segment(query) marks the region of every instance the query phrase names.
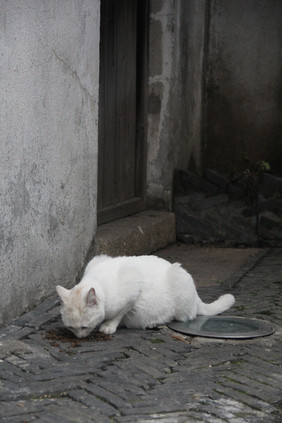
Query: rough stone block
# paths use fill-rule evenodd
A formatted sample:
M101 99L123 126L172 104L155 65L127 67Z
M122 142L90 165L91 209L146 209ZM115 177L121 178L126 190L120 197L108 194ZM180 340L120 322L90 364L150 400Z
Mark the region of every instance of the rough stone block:
M258 212L270 211L274 210L272 211L278 210L276 211L282 210L282 201L274 198L271 198L267 200L263 199L265 198L261 196L259 196L258 207Z
M281 241L282 239L282 221L274 214L269 212L265 212L260 218L259 230L258 232L259 236L260 236L266 239L272 240L276 240Z
M179 176L184 184L189 184L197 188L199 188L209 193L214 194L218 192L218 187L210 182L188 171L179 171Z
M211 182L219 187L224 190L226 190L228 185L228 181L225 177L214 170L210 169L209 168L206 172L206 178Z
M228 202L229 198L227 194L221 194L212 196L205 198L195 199L191 201L191 207L196 210L206 209L210 208L215 207Z
M149 254L174 242L176 238L175 229L175 217L173 213L161 211L152 211L148 210L137 214L102 225L98 228L96 236L96 254L107 254L111 256L128 255L136 255Z
M243 198L244 196L244 190L240 187L237 185L233 183L230 183L228 186L228 191L229 193L234 195L239 198Z
M214 237L214 228L206 221L200 217L189 214L188 210L187 214L182 212L181 214L178 212L176 213L177 217L177 223L176 228L178 234L188 234L193 236L198 236L202 237L206 239L210 237L210 236Z
M196 192L191 194L180 196L176 196L174 199L174 208L178 206L179 205L188 205L195 201L203 200L206 198L205 195L206 194Z
M278 177L267 173L263 173L262 178L262 184L269 186L278 190L282 193L282 177Z

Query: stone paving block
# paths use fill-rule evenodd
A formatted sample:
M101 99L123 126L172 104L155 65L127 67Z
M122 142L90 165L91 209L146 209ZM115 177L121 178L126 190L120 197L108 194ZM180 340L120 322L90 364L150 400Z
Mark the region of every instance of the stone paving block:
M27 385L27 384L23 382L19 384L15 384L9 383L5 384L5 388L2 390L1 395L2 399L11 401L15 400L33 398L43 399L46 398L52 398L50 397L65 395L68 389L73 389L77 387L77 382L70 382L68 386L58 380L54 381L53 379L52 383L46 382L37 381L33 381Z
M135 384L139 386L143 389L149 389L149 387L155 384L155 378L147 373L142 372L135 367L133 363L124 362L124 363L119 362L115 364L116 369L115 369L114 373L122 375L123 379L124 379L124 383L128 383L129 381L133 384Z
M91 393L97 397L101 399L112 406L118 409L122 407L131 407L131 404L126 401L120 397L116 394L114 394L100 386L97 385L97 383L90 383L86 384L85 389L86 391Z
M123 377L116 377L116 375L110 374L106 374L104 378L102 376L98 379L90 378L90 382L95 383L100 387L103 388L113 394L117 395L131 406L132 402L133 404L137 397L138 398L143 396L145 391L140 386L129 383L124 381Z
M32 310L15 319L12 323L15 325L23 327L23 326L31 324L32 328L32 322L35 323L37 318L38 320L37 324L40 325L40 319L46 319L51 318L59 314L59 299L53 296L44 301Z
M21 400L23 400L27 398L29 398L30 394L29 384L25 383L14 383L9 381L5 381L5 383L2 383L1 390L1 401L6 402Z
M262 371L258 368L253 369L252 367L251 370L247 364L248 363L243 363L240 370L233 369L232 373L236 376L241 377L241 375L244 375L244 377L248 378L264 385L264 388L271 391L274 389L279 392L280 390L281 392L282 381L280 377L276 378L276 376Z
M208 168L205 175L208 180L219 187L224 190L227 189L228 183L229 183L227 179L222 175L214 170Z
M282 342L280 342L280 345L273 345L273 347L270 343L271 349L271 358L270 355L270 348L267 348L261 351L254 349L249 348L249 354L258 358L259 359L264 361L262 362L272 365L274 365L276 369L277 367L282 365L282 363L281 346ZM267 343L268 339L266 338L265 337L265 342L267 347ZM276 334L272 335L276 337ZM278 333L278 337L279 339L279 335Z
M190 419L190 417L187 412L172 412L168 413L152 413L148 415L135 415L134 417L134 421L136 422L145 423L153 423L157 421L157 422L164 423L193 423L195 422ZM133 419L133 417L131 416L120 416L122 417L117 417L116 416L115 421L121 423L132 423ZM197 423L200 421L198 419Z
M74 421L69 419L68 419L63 416L57 416L47 411L46 413L46 411L40 414L36 414L36 418L42 423L71 423Z
M158 401L166 406L173 403L178 404L179 406L190 403L194 401L195 397L205 394L211 393L214 383L212 379L208 381L199 381L199 374L197 379L192 380L188 378L186 381L171 383L170 379L168 378L162 381L161 384L155 386L150 394L146 396L142 399L142 404L139 400L139 406L143 405L148 406L154 399L154 404Z
M24 381L27 383L32 380L32 375L22 369L21 369L5 360L3 360L0 364L0 373L1 379L9 381L13 383L24 382Z
M162 370L159 370L155 367L153 365L150 360L142 357L138 357L134 356L137 358L133 361L134 367L135 367L140 371L149 375L153 377L154 378L159 378L163 377L164 371L164 367L163 365L161 366Z
M225 344L218 343L214 344L208 342L206 346L202 344L198 349L194 349L189 357L187 357L187 362L184 363L187 369L191 368L191 370L200 368L204 369L208 368L212 368L212 366L216 366L226 363L230 364L230 362L234 357L234 351L228 347L226 351L224 347ZM178 368L174 369L175 373L182 372L182 365Z
M145 356L153 360L153 364L156 360L158 363L162 363L167 369L167 367L172 368L178 365L176 361L170 358L166 357L159 353L158 348L159 344L155 346L146 344L141 344L143 345L134 345L134 349Z
M228 398L220 397L216 399L203 398L199 401L198 399L194 404L189 405L189 417L193 410L195 414L199 419L208 420L209 417L211 422L213 419L218 419L223 422L242 423L251 422L256 423L261 418L265 419L265 413L255 410L247 405Z
M12 354L7 357L6 358L6 362L11 364L18 368L19 368L28 373L31 367L30 363L29 363L25 360L17 356L17 355Z
M197 210L210 209L208 208L216 207L229 201L229 198L227 194L220 194L202 199L192 200L189 205L192 209Z
M207 238L209 236L214 237L214 228L210 226L211 225L204 221L202 218L200 222L198 215L196 218L193 214L189 209L184 209L183 207L179 207L178 210L174 210L177 217L176 227L177 233L186 233L192 235L202 236Z
M258 232L259 235L267 240L273 240L278 242L282 240L282 223L281 219L277 218L271 217L265 215L266 213L263 214L260 219L260 224ZM271 212L267 212L268 214Z
M269 372L269 374L276 374L278 367L277 365L272 363L269 361L262 360L258 357L256 357L252 355L248 355L247 357L246 355L245 361L258 369L263 370ZM281 381L282 379L282 374L281 376Z
M218 385L215 390L219 393L235 400L244 404L248 405L248 406L257 410L265 412L267 416L267 414L272 413L276 411L275 407L265 401L263 401L243 391L230 387L225 384L220 385L222 386Z
M246 394L253 397L268 403L275 403L280 399L281 395L281 390L277 391L277 390L270 389L266 390L260 385L250 381L241 377L236 380L233 374L230 374L223 378L221 383L225 386Z
M188 208L189 209L191 204L192 204L203 201L206 199L206 195L202 193L196 193L198 192L195 193L178 196L175 197L173 201L174 201L174 210L176 210L180 207L186 209Z
M35 422L39 423L38 422L38 418L30 414L21 414L18 421L21 423L28 422L26 423ZM16 423L15 420L15 416L11 416L13 417L4 417L1 419L1 423Z
M49 405L52 402L49 400L36 400L32 402L20 400L21 401L10 401L2 402L0 406L0 418L14 416L18 416L27 413L33 414L39 412L43 411L45 407Z
M244 191L241 187L234 183L230 183L229 185L228 183L228 192L232 195L236 196L238 198L243 198L245 194L244 195Z
M7 338L9 341L14 340L21 340L27 337L31 334L34 333L34 328L23 327L11 325L13 326L9 327L11 326L6 327L8 328L0 329L0 342L4 342Z
M75 349L75 353L80 355L81 359L89 364L89 366L93 365L94 366L99 367L105 364L106 363L110 363L116 360L122 359L125 357L124 356L123 352L108 350L110 351L103 351L103 354L98 355L90 351L91 352L85 352L81 354L80 353L79 347L78 347L76 348Z
M96 411L97 410L100 414L110 417L108 416L112 416L119 415L120 414L118 410L112 406L95 396L90 394L83 390L70 390L72 391L68 391L68 396L74 400L79 402L85 405L91 409Z
M56 321L60 313L58 308L54 308L48 312L36 314L26 322L25 326L31 328L38 330L40 329L40 327L50 323Z
M19 357L24 358L30 362L39 365L37 366L46 367L49 363L51 367L52 366L54 365L54 358L47 349L35 342L31 339L29 339L24 341L25 345L30 348L30 351L28 355L29 356L20 354Z
M68 419L73 423L88 423L92 422L97 423L109 423L108 417L99 413L98 410L91 410L87 407L79 402L78 402L66 397L62 399L57 400L48 406L48 412L51 412L57 416L61 416Z
M189 184L197 188L203 189L205 191L209 193L214 194L218 192L218 187L212 183L188 171L179 171L179 176L181 179L182 183L187 184Z
M262 183L269 186L274 188L282 192L282 178L277 176L272 175L264 172L262 178Z
M131 408L121 408L120 412L124 415L129 415L133 416L138 415L143 415L161 412L161 413L176 412L181 412L185 411L185 404L179 404L175 402L171 403L166 402L162 403L159 399L155 404L149 403L148 405L144 404L143 405L143 406ZM135 421L135 419L132 420Z
M192 368L188 370L186 369L181 370L176 373L172 373L169 378L164 380L164 386L160 389L163 390L167 389L165 386L173 387L174 390L178 390L177 384L180 386L186 387L187 382L191 384L187 386L187 390L191 388L195 390L201 390L204 392L209 391L214 385L219 375L220 369L210 367L204 368L204 366L201 370L201 380L199 380L199 371Z
M100 386L104 387L110 391L112 391L111 386L115 387L120 396L124 399L128 398L130 396L134 398L144 394L143 386L138 383L131 375L128 378L126 372L120 370L115 368L109 368L104 371L98 372L98 376L97 383ZM93 377L89 379L93 382Z
M4 341L0 341L0 359L2 359L8 357L13 354L17 354L30 353L32 352L31 348L28 345L21 341L17 340L2 340Z
M37 331L39 332L33 333L29 336L29 339L31 339L36 342L42 347L47 349L48 347L48 351L55 361L65 361L66 359L66 354L61 351L62 350L57 348L59 347L52 346L49 341L45 339L45 331L43 332Z
M170 360L177 363L177 362L182 360L185 358L183 354L176 353L176 352L171 350L169 342L166 346L166 344L160 344L156 343L157 346L155 347L160 355L163 355L164 359L168 358ZM154 340L153 343L155 342Z

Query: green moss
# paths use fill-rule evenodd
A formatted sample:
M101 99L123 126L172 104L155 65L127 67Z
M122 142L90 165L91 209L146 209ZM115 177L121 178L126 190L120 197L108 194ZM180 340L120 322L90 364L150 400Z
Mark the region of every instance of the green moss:
M160 343L164 343L165 341L159 338L150 338L150 342L156 344Z

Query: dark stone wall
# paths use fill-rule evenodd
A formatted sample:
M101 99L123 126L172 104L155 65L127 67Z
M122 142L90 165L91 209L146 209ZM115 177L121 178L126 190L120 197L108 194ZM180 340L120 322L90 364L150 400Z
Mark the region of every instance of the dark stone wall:
M205 104L205 112L203 134L203 168L213 168L227 175L247 168L252 164L260 160L269 161L272 171L282 174L282 31L281 19L282 15L282 0L238 0L234 1L218 0L211 0L209 4L206 39L207 46L206 53Z

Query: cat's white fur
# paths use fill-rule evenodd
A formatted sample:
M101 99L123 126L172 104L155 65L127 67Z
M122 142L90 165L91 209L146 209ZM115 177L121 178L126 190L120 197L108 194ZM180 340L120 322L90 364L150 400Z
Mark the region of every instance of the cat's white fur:
M202 302L197 293L192 277L178 263L172 264L165 260L155 256L111 257L103 255L94 257L87 266L81 282L70 290L57 286L56 288L62 303L61 314L64 325L68 328L79 338L85 337L98 326L100 331L112 335L120 325L129 328L140 328L153 327L159 324L163 324L173 320L184 321L190 320L199 315L213 315L218 314L226 310L234 304L235 300L232 294L225 294L211 304L206 304Z

